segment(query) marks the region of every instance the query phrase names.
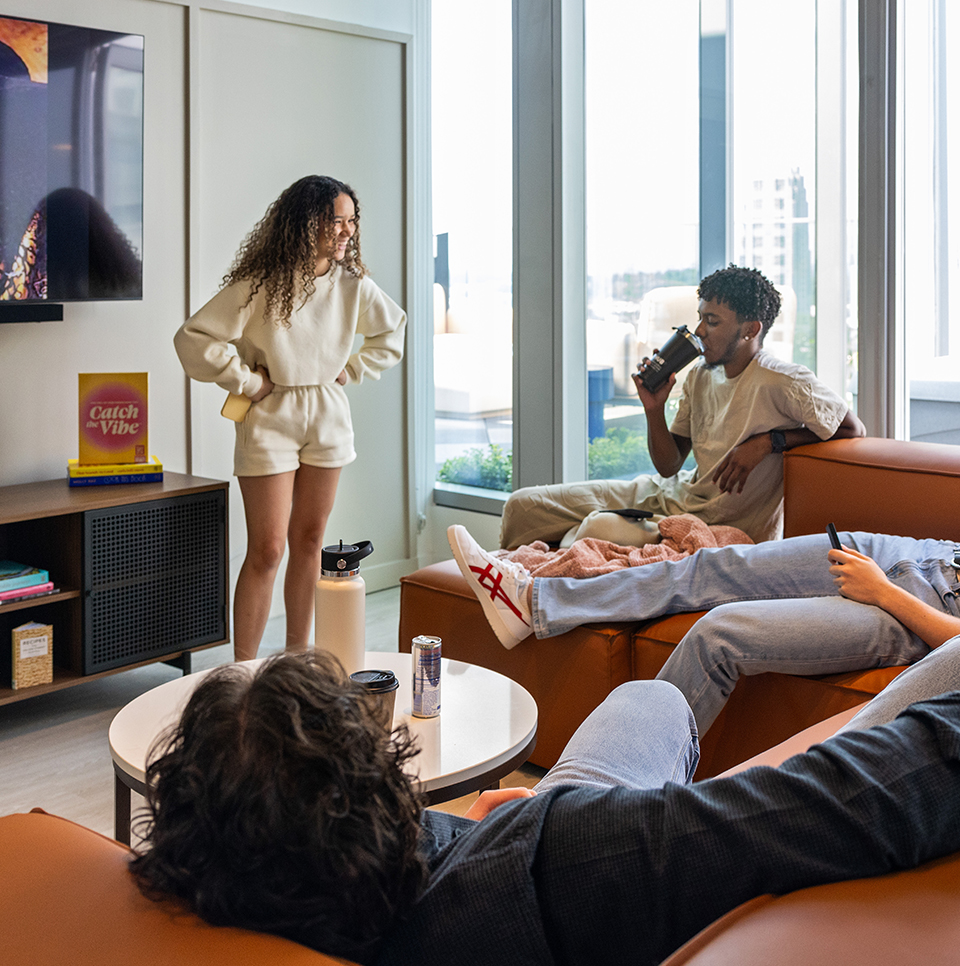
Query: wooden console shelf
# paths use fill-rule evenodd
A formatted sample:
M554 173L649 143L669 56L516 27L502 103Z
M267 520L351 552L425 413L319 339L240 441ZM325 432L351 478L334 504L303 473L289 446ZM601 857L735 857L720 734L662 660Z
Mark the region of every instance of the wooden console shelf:
M227 482L167 472L161 482L107 486L69 487L66 479L0 487L0 557L47 569L59 593L0 606L0 705L71 686L126 669L160 661L175 663L188 671L191 652L228 642ZM54 682L16 690L10 688L12 662L11 629L30 620L53 625Z

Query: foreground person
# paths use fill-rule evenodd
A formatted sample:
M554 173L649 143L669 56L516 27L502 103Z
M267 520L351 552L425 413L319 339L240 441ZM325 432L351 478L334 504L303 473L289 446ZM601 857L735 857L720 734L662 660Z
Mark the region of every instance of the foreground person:
M202 681L147 773L149 817L145 850L131 865L141 887L150 897L179 896L206 921L273 933L360 963L483 966L488 963L655 964L709 923L752 896L906 868L960 849L960 692L915 704L891 724L838 736L775 769L762 768L690 785L698 756L695 724L679 691L662 681L633 682L616 689L576 732L558 762L532 794L524 789L484 793L465 818L423 810L405 774L413 750L404 727L389 735L377 722L365 695L326 654L270 659L254 672L246 664L221 668ZM885 716L912 697L960 684L960 652L949 644L931 682L920 665L899 698L891 684Z
M591 578L534 578L520 566L484 551L461 525L448 528L448 540L458 564L502 645L510 649L532 633L546 639L586 623L639 621L669 614L708 609L678 644L657 676L677 686L693 709L701 735L714 723L740 676L773 671L801 675L827 674L914 663L960 631L956 545L952 542L856 532L840 534L844 549L831 550L827 534L795 537L775 542L700 550L687 558L632 567Z

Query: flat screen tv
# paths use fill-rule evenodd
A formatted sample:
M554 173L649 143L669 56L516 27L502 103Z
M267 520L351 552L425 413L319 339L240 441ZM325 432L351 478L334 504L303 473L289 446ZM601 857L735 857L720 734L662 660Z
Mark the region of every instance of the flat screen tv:
M0 322L62 318L62 301L142 299L143 36L48 22L0 16Z

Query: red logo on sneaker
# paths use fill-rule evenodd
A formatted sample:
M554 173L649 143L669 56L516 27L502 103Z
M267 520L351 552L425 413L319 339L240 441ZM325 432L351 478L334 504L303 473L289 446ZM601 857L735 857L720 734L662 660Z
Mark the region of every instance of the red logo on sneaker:
M506 604L513 613L527 626L530 626L517 607L506 595L501 588L502 574L494 569L492 564L488 563L486 567L482 569L471 565L470 570L476 574L479 586L489 591L491 600L499 600ZM489 583L484 583L485 579L489 580Z

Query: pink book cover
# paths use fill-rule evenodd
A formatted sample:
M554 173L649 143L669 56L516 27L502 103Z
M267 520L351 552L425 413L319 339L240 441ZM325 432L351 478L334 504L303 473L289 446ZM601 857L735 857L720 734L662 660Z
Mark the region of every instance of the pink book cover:
M148 372L136 373L79 373L79 465L110 464L140 464L148 462Z

